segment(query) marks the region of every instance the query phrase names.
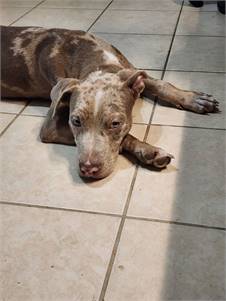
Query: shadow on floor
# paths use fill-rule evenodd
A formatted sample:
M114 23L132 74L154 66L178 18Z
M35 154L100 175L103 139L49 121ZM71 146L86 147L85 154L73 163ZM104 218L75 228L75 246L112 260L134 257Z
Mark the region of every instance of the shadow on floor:
M187 225L173 225L169 232L168 248L166 253L165 276L162 291L161 300L225 300L226 296L225 284L226 270L226 236L224 230L226 226L226 206L225 201L226 191L225 187L226 179L225 175L226 167L226 138L225 131L212 129L180 128L183 132L180 147L180 160L179 164L181 173L179 171L177 178L171 220L187 223L199 224L204 226L191 227ZM191 114L185 114L184 124L188 124ZM184 47L172 55L183 55ZM175 135L179 129L175 128ZM216 229L211 228L213 225ZM208 118L212 118L209 114Z

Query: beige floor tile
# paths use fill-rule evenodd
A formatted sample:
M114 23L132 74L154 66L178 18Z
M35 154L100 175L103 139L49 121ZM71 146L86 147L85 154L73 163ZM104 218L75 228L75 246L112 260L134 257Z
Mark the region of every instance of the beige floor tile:
M192 112L184 111L162 105L157 105L156 108L153 119L153 124L171 125L190 126L194 126L212 128L226 128L226 112L225 89L226 75L218 73L211 73L189 72L176 72L170 71L165 74L164 80L169 82L180 88L187 90L200 91L208 93L213 95L220 103L220 107L221 113L215 114L204 115L196 114Z
M89 182L85 182L78 176L76 147L52 144L45 144L40 142L38 138L40 127L44 119L40 117L21 116L15 122L2 137L0 142L3 155L2 166L1 171L3 175L1 183L1 198L5 201L53 206L86 210L116 213L122 213L134 172L135 165L123 156L119 156L115 170L109 177L99 181ZM135 125L131 133L142 140L147 126Z
M0 7L0 24L3 25L9 25L23 15L28 11L31 9L28 7Z
M120 11L116 10L108 10L102 15L92 28L92 31L98 32L113 33L126 33L149 34L173 34L176 24L179 12L173 11L128 11L124 10Z
M89 27L95 20L101 12L101 10L89 10L67 9L63 9L65 8L60 9L36 8L17 22L16 21L15 26L28 26L32 24L34 26L40 26L49 28L53 27L57 27L71 29L87 30Z
M109 260L114 242L119 222L118 218L71 212L67 212L15 206L5 206L1 205L0 209L1 221L1 228L0 232L1 240L1 256L0 254L1 269L4 276L0 279L1 286L3 289L1 293L2 300L13 301L21 301L40 300L44 301L55 300L64 301L75 300L77 301L98 300L102 284Z
M141 98L137 99L134 106L132 115L133 117L133 123L139 123L148 124L150 120L150 117L153 109L154 97L152 100L147 98Z
M46 116L49 109L50 103L50 101L46 100L33 100L25 109L22 113L22 115L31 115L42 116Z
M0 7L27 7L31 8L35 6L41 2L41 0L0 0Z
M158 35L141 35L119 34L108 34L98 33L97 35L106 40L119 49L136 68L145 69L158 69L162 70L167 55L171 40L172 36Z
M181 6L181 3L176 3L176 1L170 0L160 0L162 1L156 0L138 0L140 1L134 0L114 0L109 9L131 10L155 10L159 11L164 10L170 11L171 10L179 10Z
M140 168L137 177L131 199L128 215L183 222L222 227L226 227L225 172L225 159L226 137L225 132L220 130L211 130L187 128L152 126L147 141L152 144L159 146L166 150L175 156L175 160L164 170L160 172L148 170L147 168Z
M6 100L1 100L0 103L0 112L5 113L12 113L16 114L20 112L24 107L26 105L26 101L22 101Z
M159 79L160 79L163 71L148 70L144 70L148 75L154 78Z
M65 1L57 0L46 0L42 5L41 3L41 7L50 8L72 8L91 9L104 9L110 2L110 0L91 0L93 1L87 0L63 0Z
M216 37L194 36L176 36L172 49L167 69L170 70L195 71L225 72L225 37Z
M156 223L141 221L127 220L122 235L105 298L104 301L113 301L117 300L124 301L135 301L139 300L146 301L179 300L224 300L226 296L225 287L225 265L226 239L225 232L211 229L206 229Z
M217 12L205 12L199 13L201 12L187 11L183 11L181 15L177 30L177 34L182 35L190 35L221 36L225 36L225 17L224 15Z
M6 127L11 122L15 116L16 115L10 114L4 114L0 113L0 135L2 132Z

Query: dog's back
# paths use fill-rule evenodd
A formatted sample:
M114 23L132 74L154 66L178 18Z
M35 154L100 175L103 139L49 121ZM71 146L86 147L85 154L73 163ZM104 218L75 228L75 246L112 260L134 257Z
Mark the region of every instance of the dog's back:
M68 66L68 56L71 51L58 51L56 47L60 45L60 40L63 40L62 44L66 45L69 37L67 30L61 29L47 29L36 27L13 27L1 26L2 47L1 52L2 72L1 77L2 95L5 97L16 97L20 96L24 97L49 97L52 81L54 81L58 74L63 77ZM83 35L86 33L79 31L73 31L73 36ZM71 45L72 51L76 47ZM62 68L61 69L63 62L66 67Z
M5 97L39 97L48 98L52 86L56 84L57 80L60 78L70 77L82 79L87 77L89 73L101 68L116 68L117 72L122 67L127 68L132 66L118 50L104 41L85 32L81 31L62 29L46 29L38 27L9 27L1 26L2 38L2 80L1 84L2 88L2 95Z

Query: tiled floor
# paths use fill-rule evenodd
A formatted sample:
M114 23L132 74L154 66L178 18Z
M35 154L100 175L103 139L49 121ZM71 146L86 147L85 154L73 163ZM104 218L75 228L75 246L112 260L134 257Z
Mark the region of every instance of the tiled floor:
M138 100L133 110L134 124L131 132L141 139L164 148L176 156L167 169L159 172L133 164L127 157L120 156L114 173L103 181L85 182L77 175L76 160L76 148L70 146L41 144L38 134L49 104L41 101L2 101L0 105L1 191L0 267L2 273L0 279L1 286L0 299L4 301L104 301L226 300L226 178L225 174L226 168L225 41L225 17L217 12L215 4L209 4L198 10L179 0L39 0L2 0L1 5L1 23L5 25L39 25L49 27L61 27L88 30L106 39L116 46L139 68L144 69L155 77L162 78L186 89L193 89L213 94L220 102L221 114L203 116L166 107L161 101Z

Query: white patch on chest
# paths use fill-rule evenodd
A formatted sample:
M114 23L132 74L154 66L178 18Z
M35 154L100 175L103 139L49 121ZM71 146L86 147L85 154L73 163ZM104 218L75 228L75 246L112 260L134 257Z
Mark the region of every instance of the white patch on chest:
M94 116L96 116L102 103L104 94L104 92L101 88L101 90L98 90L95 96L94 111Z
M103 53L104 55L104 61L105 59L106 63L111 64L119 64L120 66L120 63L118 59L115 55L110 52L106 50L105 49Z

